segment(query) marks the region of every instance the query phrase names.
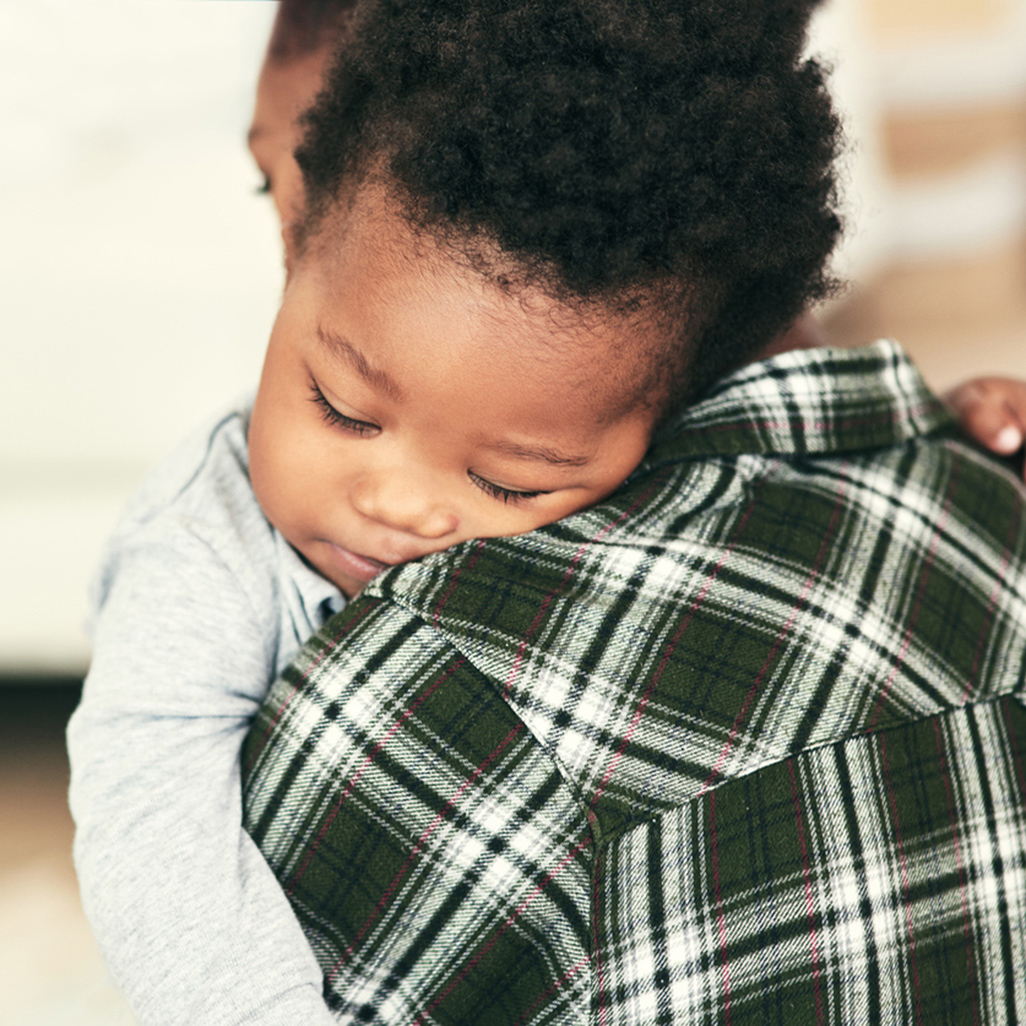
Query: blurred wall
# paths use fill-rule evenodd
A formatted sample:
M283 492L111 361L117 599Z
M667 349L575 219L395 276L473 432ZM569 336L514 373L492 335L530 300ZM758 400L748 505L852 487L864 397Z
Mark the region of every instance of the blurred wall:
M1 0L0 7L0 310L0 671L81 672L89 655L83 631L86 583L121 504L141 475L185 433L255 381L281 283L276 224L243 145L255 76L274 9L268 0ZM811 45L834 65L834 88L846 115L851 143L844 162L849 230L837 264L855 286L826 313L837 339L856 343L885 332L908 342L936 385L984 369L1023 373L1023 241L1026 236L1026 0L829 0L816 18Z
M883 333L896 337L908 347L936 387L943 388L964 377L985 372L1026 375L1026 93L1026 4L1021 0L835 0L822 12L826 49L839 53L837 89L841 104L852 111L854 164L871 166L857 184L852 235L869 257L848 268L855 286L848 297L827 314L842 341L859 342Z
M255 382L280 287L277 230L268 199L253 194L259 180L244 147L255 77L274 7L259 0L146 0L4 0L0 5L0 310L0 671L80 672L88 655L83 631L86 583L119 508L142 473L199 421Z

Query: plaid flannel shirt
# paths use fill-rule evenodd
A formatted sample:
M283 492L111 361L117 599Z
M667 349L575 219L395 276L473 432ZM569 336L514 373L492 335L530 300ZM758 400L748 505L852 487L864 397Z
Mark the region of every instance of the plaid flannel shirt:
M341 1021L385 1024L930 1023L1026 1022L1026 537L1024 492L1013 476L967 446L898 347L883 341L865 349L795 352L739 370L662 434L626 486L602 504L527 535L471 542L384 573L315 636L270 693L245 749L247 825L288 893L324 970L325 996Z

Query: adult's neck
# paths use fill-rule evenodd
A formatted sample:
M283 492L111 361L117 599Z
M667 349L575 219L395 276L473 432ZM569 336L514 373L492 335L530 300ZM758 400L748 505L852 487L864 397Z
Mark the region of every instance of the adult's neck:
M810 313L804 313L786 330L778 335L754 357L753 362L789 351L816 348L829 344L829 339L821 324Z

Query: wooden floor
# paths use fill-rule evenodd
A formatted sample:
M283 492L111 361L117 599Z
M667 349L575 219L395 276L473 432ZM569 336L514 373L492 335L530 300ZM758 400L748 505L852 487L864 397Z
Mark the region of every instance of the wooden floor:
M78 685L64 681L44 682L0 684L0 1026L128 1026L135 1021L108 979L81 909L71 858L72 825L66 799L68 772L64 743L64 725L78 697Z

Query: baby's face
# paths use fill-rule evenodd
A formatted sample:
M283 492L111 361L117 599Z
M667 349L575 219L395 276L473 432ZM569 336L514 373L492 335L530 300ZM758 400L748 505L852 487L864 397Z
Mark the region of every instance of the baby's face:
M638 317L580 318L539 293L511 297L453 260L429 240L416 239L379 192L366 188L356 202L344 234L331 248L315 239L290 278L271 337L249 431L250 471L255 492L268 518L312 566L352 597L385 566L405 562L471 538L524 533L596 503L616 489L643 458L654 423L654 411L636 408L612 419L607 413L623 400L626 377L610 354L628 331L639 337L648 330Z

